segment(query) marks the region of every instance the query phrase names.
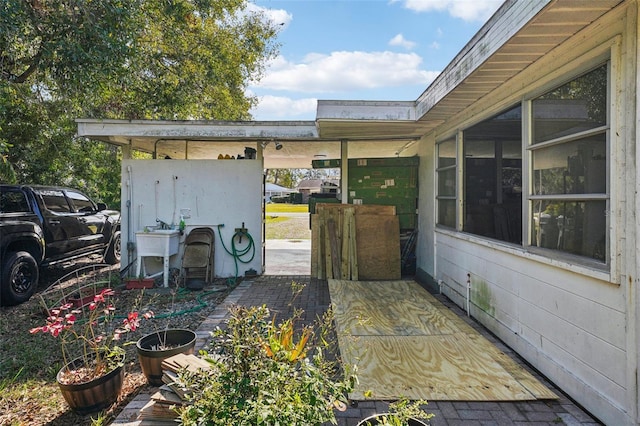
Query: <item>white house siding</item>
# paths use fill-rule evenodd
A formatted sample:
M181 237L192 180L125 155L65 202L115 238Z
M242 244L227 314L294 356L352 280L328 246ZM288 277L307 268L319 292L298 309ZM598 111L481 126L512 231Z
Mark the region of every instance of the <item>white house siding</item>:
M636 288L639 283L637 261L640 224L636 215L638 178L636 141L640 122L637 107L638 9L636 1L629 1L598 20L589 27L457 116L453 117L421 141L419 152L421 157L419 221L418 267L441 282L443 292L461 307L466 308L466 284L470 282L470 313L582 405L607 425L640 424L638 412L638 309L640 297ZM600 270L556 257L553 252L530 252L527 247L499 242L434 226L436 216L432 204L436 196L435 169L435 143L539 93L575 77L576 72L597 64L609 53L611 62L611 120L608 164L610 204L610 269ZM523 178L527 172L527 152L523 157ZM526 223L527 202L523 206Z
M262 254L261 243L262 227L261 208L262 162L258 160L122 160L122 248L122 265L126 266L131 262L126 248L129 240L135 241L135 233L147 226L156 224L156 218L175 225L179 223L181 209L189 209L191 217L186 219L186 235L193 227L210 226L215 232L214 274L218 277L234 277L236 272L233 257L224 251L222 243L231 251L231 240L236 228L240 228L243 223L254 240L256 251L254 259L249 264L240 264L238 274L242 275L250 268L262 273ZM180 252L170 259L170 267L180 267L185 235L180 238ZM161 264L158 259L146 258L145 264L149 272L161 271ZM217 224L224 224L221 231L223 242L219 237ZM237 243L239 249L245 247L246 238L242 244ZM127 205L130 198L131 210ZM128 189L132 188L131 196Z

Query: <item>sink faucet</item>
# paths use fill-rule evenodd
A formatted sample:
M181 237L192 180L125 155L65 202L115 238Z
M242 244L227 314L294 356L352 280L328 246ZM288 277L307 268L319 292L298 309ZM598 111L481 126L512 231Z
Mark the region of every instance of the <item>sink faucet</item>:
M160 225L160 229L165 230L166 230L170 229L170 225L163 221L158 218L157 217L156 222Z

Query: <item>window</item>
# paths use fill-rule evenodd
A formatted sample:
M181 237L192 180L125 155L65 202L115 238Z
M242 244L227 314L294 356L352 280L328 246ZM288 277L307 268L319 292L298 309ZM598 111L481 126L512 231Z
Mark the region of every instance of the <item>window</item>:
M91 200L90 200L84 195L80 193L73 191L67 191L67 195L71 200L76 212L93 212L95 209L93 204Z
M43 190L39 192L46 207L50 211L60 213L70 213L70 209L65 196L63 192L58 190Z
M457 184L456 169L457 159L456 161L457 151L455 138L438 143L438 160L437 169L438 189L437 193L438 217L437 224L452 228L456 228L456 197L457 193L456 188Z
M609 130L609 62L531 100L529 119L523 122L521 104L463 130L460 153L454 137L437 144L437 224L458 229L460 221L464 232L525 246L545 248L580 256L607 264L609 257L608 213L610 209L608 164ZM528 175L526 197L523 201L523 146ZM462 194L457 190L462 179ZM523 229L531 231L523 237Z
M532 101L532 144L529 148L532 156L532 193L529 198L531 203L532 245L592 258L604 262L607 258L607 228L608 194L607 145L608 131L607 90L608 68L606 64L537 98Z
M8 191L0 193L0 213L27 213L31 211L31 210L27 201L24 193L20 191Z
M468 129L463 132L464 178L464 222L463 231L512 243L522 243L522 127L521 106L518 106L482 122Z

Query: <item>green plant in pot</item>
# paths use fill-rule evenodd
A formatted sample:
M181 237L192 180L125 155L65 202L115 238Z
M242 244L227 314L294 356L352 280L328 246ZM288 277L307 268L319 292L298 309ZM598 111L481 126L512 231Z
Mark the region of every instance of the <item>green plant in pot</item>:
M166 317L167 321L162 328L157 327L154 332L146 335L139 339L136 344L136 350L141 368L149 384L160 387L163 383L162 379L163 373L162 362L166 359L170 357L181 353L186 354L194 354L197 336L195 332L191 330L182 328L169 328L169 319L175 314L174 305L176 296L176 292L173 288L170 294L172 295L170 312ZM153 311L149 311L144 315L156 324L157 319Z
M114 322L116 310L110 299L116 293L107 287L95 295L92 302L88 304L86 309L77 308L71 303L64 303L60 306L49 310L45 325L30 330L31 334L41 333L50 335L60 340L63 365L56 376L59 387L66 401L73 410L81 414L86 414L102 410L116 401L123 386L125 351L123 347L123 335L138 328L140 319L137 312L131 312L119 323Z
M195 345L197 336L194 331L186 329L164 329L148 334L137 341L136 348L139 361L142 370L150 385L159 386L163 384L162 378L163 374L162 362L169 357L182 353L187 354L193 354L195 350Z
M426 426L429 419L433 418L435 414L426 412L421 408L428 403L423 400L413 401L403 398L390 404L387 412L375 414L364 419L358 423L358 426Z
M330 312L317 320L315 324L297 328L301 312L296 313L294 317L278 323L265 306L259 307L232 307L226 327L215 330L209 352L201 351L202 358L211 366L206 372L181 371L179 375L180 382L187 390L188 405L179 410L180 420L186 425L319 425L328 421L336 424L335 409L346 409L347 396L355 384L354 368L349 368L327 357L331 340L327 338L332 318Z

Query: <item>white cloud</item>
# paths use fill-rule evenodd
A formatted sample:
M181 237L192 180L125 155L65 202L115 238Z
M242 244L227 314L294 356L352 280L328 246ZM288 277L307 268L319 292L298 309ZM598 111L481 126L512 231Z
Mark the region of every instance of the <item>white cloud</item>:
M255 12L259 13L271 21L276 25L281 25L285 28L289 25L293 18L291 14L285 10L281 9L271 9L262 7L257 5L253 3L247 3L247 10L251 12Z
M503 0L404 0L404 7L417 12L442 11L446 11L453 17L462 19L466 21L486 21L498 8L503 2Z
M271 64L264 77L256 87L265 89L309 93L336 93L356 90L419 84L425 86L432 81L440 73L436 71L428 71L420 69L422 58L414 53L343 51L337 51L328 55L313 53L308 55L299 63L292 63L287 61L282 57L276 58Z
M398 34L392 38L389 42L389 45L394 46L400 46L408 50L409 50L413 49L416 45L416 43L408 40L404 38L403 34Z
M431 43L430 46L432 49L436 50L440 49L440 44L437 42L435 41Z
M267 120L290 119L295 119L301 117L308 117L304 119L314 119L317 107L317 98L292 99L278 96L266 95L264 96L258 96L259 102L257 107L250 111L256 120Z

